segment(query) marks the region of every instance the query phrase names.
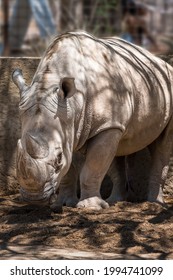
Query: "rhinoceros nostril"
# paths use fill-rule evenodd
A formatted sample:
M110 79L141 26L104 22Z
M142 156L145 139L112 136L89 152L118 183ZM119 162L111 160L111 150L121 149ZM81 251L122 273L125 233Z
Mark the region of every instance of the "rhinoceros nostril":
M40 159L43 158L47 157L49 153L49 150L47 142L39 136L35 135L36 134L27 133L25 138L26 144L26 149L28 153L31 157L35 159L40 158Z

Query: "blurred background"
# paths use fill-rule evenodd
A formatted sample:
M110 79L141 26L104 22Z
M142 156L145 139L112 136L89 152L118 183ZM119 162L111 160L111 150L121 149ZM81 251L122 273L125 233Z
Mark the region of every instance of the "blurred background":
M85 30L99 37L114 36L119 36L129 41L148 49L154 53L158 53L173 54L173 0L143 0L141 1L127 0L40 0L0 0L0 56L41 56L52 38L57 35L66 31L77 30Z

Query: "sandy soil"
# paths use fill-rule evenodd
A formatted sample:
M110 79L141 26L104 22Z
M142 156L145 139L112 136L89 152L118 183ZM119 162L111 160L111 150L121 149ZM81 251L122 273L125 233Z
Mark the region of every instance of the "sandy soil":
M163 207L159 205L145 202L141 203L120 202L109 208L95 213L91 211L64 207L62 213L52 213L50 209L45 207L40 208L17 203L18 195L3 196L3 194L0 198L0 246L1 250L0 259L58 259L98 259L96 258L107 259L173 259L173 200L167 198L167 207Z

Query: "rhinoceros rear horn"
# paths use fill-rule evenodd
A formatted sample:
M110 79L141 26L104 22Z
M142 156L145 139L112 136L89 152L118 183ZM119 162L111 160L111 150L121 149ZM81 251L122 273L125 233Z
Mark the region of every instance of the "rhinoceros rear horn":
M27 133L26 136L26 149L28 153L31 157L35 159L39 158L39 159L47 157L49 153L49 150L47 142L40 137L34 135L30 133Z
M20 92L21 92L25 90L26 90L27 86L25 83L25 81L22 74L22 70L20 69L15 69L12 74L12 79L16 86L19 88Z

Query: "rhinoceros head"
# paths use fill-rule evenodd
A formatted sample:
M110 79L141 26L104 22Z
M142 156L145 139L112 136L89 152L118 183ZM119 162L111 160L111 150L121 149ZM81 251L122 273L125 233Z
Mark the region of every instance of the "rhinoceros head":
M19 107L21 122L21 139L18 140L17 155L17 177L21 187L21 194L24 200L32 203L36 203L54 200L53 196L56 195L60 181L67 171L71 163L73 140L72 130L68 130L68 126L72 127L71 122L73 117L68 109L68 98L72 96L75 91L74 79L70 78L65 78L59 79L58 84L52 83L47 87L40 86L40 83L33 83L29 86L26 85L24 79L23 79L21 70L17 69L12 74L13 81L19 89L21 98Z

